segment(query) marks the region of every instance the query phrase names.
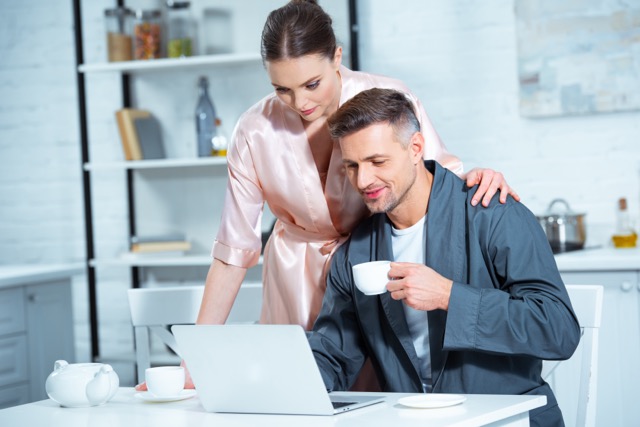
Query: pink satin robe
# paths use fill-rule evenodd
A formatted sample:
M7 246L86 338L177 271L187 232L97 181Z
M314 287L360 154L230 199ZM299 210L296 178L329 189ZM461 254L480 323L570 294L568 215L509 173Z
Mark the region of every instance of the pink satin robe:
M229 177L220 227L212 249L212 256L228 264L248 268L257 264L261 248L261 222L263 203L267 202L277 221L264 253L262 323L283 324L300 324L307 330L311 328L319 312L326 286L325 279L331 255L348 236L353 227L368 214L359 194L352 188L344 172L339 144L334 142L324 190L309 145L300 116L271 93L243 114L236 125L227 157ZM415 104L426 140L425 158L436 159L444 166L459 174L463 171L460 160L446 151L421 104L399 80L353 71L341 66L342 88L340 105L361 91L374 87L392 88L407 92Z

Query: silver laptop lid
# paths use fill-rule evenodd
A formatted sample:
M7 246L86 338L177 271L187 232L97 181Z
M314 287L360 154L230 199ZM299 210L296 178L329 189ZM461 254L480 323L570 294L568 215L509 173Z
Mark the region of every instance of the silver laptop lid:
M179 348L190 372L203 407L210 412L262 413L332 415L334 410L310 348L303 328L297 325L176 325L172 327Z

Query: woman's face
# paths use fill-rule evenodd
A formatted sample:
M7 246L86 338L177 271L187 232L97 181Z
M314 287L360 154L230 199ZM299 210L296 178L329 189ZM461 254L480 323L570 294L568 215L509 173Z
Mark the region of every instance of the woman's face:
M336 111L339 105L341 90L341 80L339 72L339 68L341 61L341 48L337 49L335 57L331 60L319 54L309 55L293 59L287 59L278 61L266 62L266 68L277 95L285 104L295 111L305 120L310 122L322 117L327 118Z

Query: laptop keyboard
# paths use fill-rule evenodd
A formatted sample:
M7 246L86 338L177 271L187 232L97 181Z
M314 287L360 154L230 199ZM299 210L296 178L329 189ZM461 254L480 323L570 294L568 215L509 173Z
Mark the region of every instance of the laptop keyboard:
M338 409L342 407L348 406L357 403L355 402L348 402L336 401L332 401L332 406L333 404L334 409Z

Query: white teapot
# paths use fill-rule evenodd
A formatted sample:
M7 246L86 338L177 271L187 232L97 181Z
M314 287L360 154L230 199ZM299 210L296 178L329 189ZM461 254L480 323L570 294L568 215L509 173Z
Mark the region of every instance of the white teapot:
M115 394L119 387L119 377L110 365L98 363L86 363L70 364L63 360L57 360L54 365L54 370L48 377L45 385L48 396L56 402L65 407L84 407L101 405L110 400Z

